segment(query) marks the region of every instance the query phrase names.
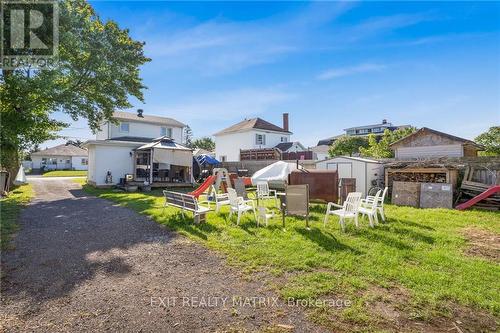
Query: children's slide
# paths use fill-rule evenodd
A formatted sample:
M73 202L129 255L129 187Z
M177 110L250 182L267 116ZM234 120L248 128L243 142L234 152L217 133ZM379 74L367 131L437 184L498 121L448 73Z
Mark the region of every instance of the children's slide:
M471 199L455 207L457 208L455 209L462 210L469 208L474 205L480 201L500 192L500 185L496 185L491 187L485 191Z
M214 182L216 178L216 176L212 176L214 175L207 177L207 179L195 190L189 193L191 195L192 195L197 198L209 188Z

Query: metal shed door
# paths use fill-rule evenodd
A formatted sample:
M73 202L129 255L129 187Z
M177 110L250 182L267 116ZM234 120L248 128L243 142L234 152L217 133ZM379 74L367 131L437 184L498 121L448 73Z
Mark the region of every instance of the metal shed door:
M327 169L330 170L337 170L338 174L338 178L352 178L352 163L344 162L341 162L337 163L327 163Z

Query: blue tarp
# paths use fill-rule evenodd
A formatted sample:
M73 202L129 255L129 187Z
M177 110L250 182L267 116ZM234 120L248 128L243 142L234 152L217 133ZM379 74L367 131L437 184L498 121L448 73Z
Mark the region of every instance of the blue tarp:
M209 155L205 154L197 156L196 155L196 159L200 165L216 165L221 163L216 159Z

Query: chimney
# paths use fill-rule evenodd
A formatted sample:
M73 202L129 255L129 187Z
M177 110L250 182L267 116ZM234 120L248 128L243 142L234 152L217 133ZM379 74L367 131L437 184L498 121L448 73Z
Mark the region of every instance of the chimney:
M287 113L283 113L283 127L284 131L289 131L289 114Z
M143 118L143 109L137 109L137 116Z
M382 124L387 124L387 119L383 119L382 122Z

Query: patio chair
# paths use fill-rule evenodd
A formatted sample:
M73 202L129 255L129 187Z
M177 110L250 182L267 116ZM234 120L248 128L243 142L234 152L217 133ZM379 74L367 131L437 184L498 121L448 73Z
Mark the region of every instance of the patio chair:
M309 229L309 184L304 184L302 185L288 185L285 190L285 197L282 196L282 217L283 227L285 227L285 216L301 216L306 218L306 228Z
M277 195L275 190L270 190L267 182L258 182L257 185L257 189L256 194L257 196L257 200L268 199L274 199L275 201L276 207L280 207L278 205L278 200Z
M204 204L208 204L209 208L211 203L215 203L216 209L215 207L215 212L218 213L221 207L225 205L229 205L230 204L229 200L228 195L227 193L217 193L216 187L212 185L207 193L203 193L200 197L200 199L203 195L204 199L199 202Z
M381 196L382 190L379 190L370 202L366 202L365 205L360 204L358 211L362 216L367 215L369 219L370 225L372 227L374 227L374 224L378 224L378 207L379 199Z
M324 225L326 228L326 223L328 220L329 215L335 215L339 216L339 222L343 231L345 231L345 219L354 219L356 227L358 227L358 211L361 199L362 193L358 192L350 192L347 197L342 206L332 202L328 202L326 214L324 220ZM335 210L332 210L333 207L340 208Z
M237 213L237 225L239 225L240 219L242 214L246 212L252 211L256 220L258 219L256 214L255 207L252 200L245 200L241 197L238 197L236 192L233 188L228 188L228 196L230 204L230 210L229 219L231 219L233 213Z
M248 200L248 196L243 179L244 178L238 178L234 180L234 189L236 190L238 197L242 197L244 200Z
M273 216L274 218L274 212L268 213L267 212L267 208L265 207L260 206L259 208L258 206L257 223L257 227L258 225L259 227L261 219L262 221L263 219L267 227L268 226L268 222Z
M385 221L385 217L384 206L385 198L388 192L388 187L385 187L381 196L379 197L377 205L377 210L378 212L381 216L382 220ZM367 196L366 198L361 200L361 205L364 206L370 206L370 203L375 200L375 196Z

